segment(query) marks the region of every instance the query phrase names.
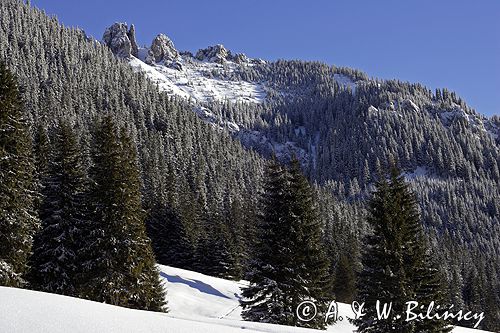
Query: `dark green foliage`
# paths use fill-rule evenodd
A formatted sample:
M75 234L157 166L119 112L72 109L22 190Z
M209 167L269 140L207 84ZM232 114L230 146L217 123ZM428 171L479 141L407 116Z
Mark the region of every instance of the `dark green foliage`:
M149 239L146 235L144 220L145 215L141 205L140 181L136 150L127 133L122 130L120 134L109 116L103 119L96 132L94 155L94 166L91 173L93 184L91 200L92 214L92 224L87 235L83 276L86 283L82 290L83 296L96 301L133 308L157 311L162 311L164 306L164 292L159 277Z
M328 280L328 263L322 249L321 230L312 189L302 174L297 160L293 161L289 171L273 160L269 165L266 177L265 191L262 197L262 215L260 223L260 230L254 257L250 264L250 270L247 276L251 286L243 289L243 318L247 320L297 326L325 328L324 319L319 319L308 322L301 322L296 316L295 312L298 305L305 300L316 300L321 312L330 292Z
M231 242L229 232L224 224L220 220L216 218L205 221L204 232L199 238L197 246L196 259L196 270L205 274L218 277L230 279L237 279L241 274L237 262L237 257L234 246Z
M350 260L346 254L342 254L334 272L333 292L336 301L350 304L353 302L356 291L356 276L353 265L357 260Z
M193 269L195 261L196 244L195 241L194 229L187 219L182 216L171 207L157 207L153 208L150 216L148 219L148 232L151 237L157 260L161 264L187 269Z
M42 191L42 200L39 214L41 221L41 229L34 239L33 255L30 260L31 268L29 280L32 287L38 290L72 296L77 296L78 282L76 277L80 266L79 252L82 247L82 229L86 223L86 194L88 184L81 154L76 135L68 122L63 121L54 129L53 150L52 156L48 159ZM40 171L44 167L40 166Z
M40 183L46 175L48 171L50 152L51 148L50 145L50 141L48 136L47 129L44 125L40 124L38 125L34 138L34 148L35 166L37 178Z
M38 225L38 221L34 213L34 193L35 185L33 176L34 172L34 163L32 158L31 141L19 90L15 79L4 63L0 61L0 285L17 287L24 284L23 275L27 269L27 259L31 250L33 235Z
M382 176L378 182L369 203L368 222L372 228L372 233L366 237L362 260L363 268L359 275L358 282L358 302L365 302L366 315L354 321L360 332L420 332L426 329L430 332L444 332L449 331L448 324L437 321L431 324L420 321L406 322L404 315L399 319L391 315L388 319L377 320L376 301L380 300L381 304L392 302L392 313L404 313L406 309L405 301L414 300L422 304L428 304L432 300L439 302L443 299L441 289L438 280L438 272L431 263L427 254L427 247L421 224L417 205L413 194L403 177L396 168L392 167L389 182Z

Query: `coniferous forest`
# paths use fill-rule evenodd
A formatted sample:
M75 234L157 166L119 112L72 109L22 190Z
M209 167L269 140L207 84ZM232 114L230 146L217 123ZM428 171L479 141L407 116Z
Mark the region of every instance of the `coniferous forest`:
M479 329L500 331L500 139L488 133L500 127L499 117L485 118L467 105L458 95L443 88L433 92L420 84L370 78L360 71L313 62L291 61L262 62L209 74L230 81L246 80L267 83L266 99L261 105L228 100L207 102L194 106L193 101L165 93L142 73L134 71L122 57L117 57L107 45L87 36L83 30L63 26L53 17L19 0L3 0L0 9L0 285L56 293L137 309L168 312L168 293L160 279L157 263L233 280L247 279L240 303L244 320L325 329L323 318L302 323L294 312L301 300L316 299L320 313L327 313L328 301L373 303L382 296L396 300L393 308L402 308L406 299L444 304L485 313ZM372 321L361 318L354 321L360 332L407 332L448 332L457 321ZM211 110L217 119L230 119L242 128L239 132L208 122L192 110L200 106ZM355 93L334 80L341 74L357 83ZM277 148L292 142L292 148L286 151ZM425 170L424 176L416 176L417 170Z

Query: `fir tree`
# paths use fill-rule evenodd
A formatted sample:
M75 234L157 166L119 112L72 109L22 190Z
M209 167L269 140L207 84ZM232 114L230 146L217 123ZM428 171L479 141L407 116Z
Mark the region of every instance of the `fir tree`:
M330 301L331 289L331 280L329 274L329 265L324 248L322 229L318 213L317 199L313 190L303 173L298 159L294 157L288 170L289 184L289 209L288 213L291 221L290 247L292 251L291 259L296 267L295 271L297 284L294 288L292 298L297 304L306 299L315 299L320 312L324 311L324 306ZM297 322L301 326L320 328L325 328L325 318L320 315L317 319L307 323Z
M395 314L405 313L406 307L406 302L412 300L428 305L431 300L438 301L442 300L441 287L437 282L436 270L431 264L426 254L426 246L420 221L418 209L414 196L399 171L393 165L390 175L390 181L382 177L377 183L369 203L368 223L372 228L372 233L367 236L362 261L363 267L358 280L358 300L365 303L366 315L354 321L357 326L359 332L447 332L449 328L447 323L437 321L431 324L420 321L407 322L405 316L396 317ZM376 303L379 299L381 310L384 304L392 304L390 315L387 319L377 319Z
M181 215L178 210L173 208L170 205L166 204L151 212L148 222L148 229L152 239L157 260L161 264L186 269L194 269L196 251L196 244L194 238L193 229L189 219L185 215ZM186 210L188 210L187 204L185 204Z
M354 299L356 288L356 278L354 269L353 265L353 261L349 261L347 255L342 254L337 264L335 271L333 287L333 292L336 301L350 304Z
M218 277L230 279L236 279L239 274L237 263L237 256L233 244L231 243L229 233L225 225L217 217L211 218L207 216L203 232L198 241L196 256L196 270L205 274Z
M398 229L403 235L403 246L402 251L407 253L403 256L405 265L408 266L404 268L409 285L405 288L409 290L413 289L414 298L419 304L423 304L428 306L431 302L435 302L435 307L430 315L435 315L438 304L442 309L447 306L444 293L443 275L438 268L428 247L427 241L424 234L417 202L415 196L399 170L393 165L390 172L391 182L390 187L391 197L395 206L393 211L394 215L393 223L395 219L399 220L398 225ZM443 320L422 320L418 319L414 321L414 332L442 333L449 332L452 328L449 323Z
M240 301L243 308L242 316L245 320L293 325L295 318L292 307L287 301L288 282L293 278L285 265L289 264L288 245L283 235L287 235L288 229L284 219L286 206L287 186L286 174L284 168L274 159L267 168L263 195L261 200L262 212L259 223L259 237L257 237L254 256L251 260L247 279L251 284L241 292L244 300Z
M262 214L260 224L260 238L257 244L256 258L251 262L251 266L247 277L251 285L243 290L243 318L247 320L297 326L325 328L324 318L302 323L296 315L296 308L303 300L315 300L322 311L329 291L327 280L328 266L325 255L321 248L321 233L311 189L306 179L301 173L298 161L294 160L289 172L274 160L268 166L265 190L262 199Z
M0 62L0 285L11 286L20 286L25 283L23 276L27 269L27 260L31 250L33 234L38 226L38 220L34 215L35 186L33 177L34 169L31 147L31 140L26 122L20 94L15 78L2 62Z
M55 136L53 144L53 155L48 164L48 169L42 192L42 204L40 209L41 229L35 238L31 261L30 281L31 285L38 290L72 296L77 295L78 284L76 277L80 263L78 254L81 247L81 229L85 221L86 174L76 135L67 121L61 121L55 131Z
M40 186L48 171L50 151L51 150L49 137L47 132L47 128L43 125L39 123L34 139L34 152L35 168L37 179Z
M163 287L160 282L150 241L146 234L144 220L145 215L141 204L140 181L136 150L131 140L124 131L119 134L113 121L108 116L103 119L97 131L95 141L96 145L94 166L92 172L94 185L92 199L92 204L94 224L88 237L83 274L87 282L82 291L84 296L94 300L127 307L147 310L162 311L165 303Z

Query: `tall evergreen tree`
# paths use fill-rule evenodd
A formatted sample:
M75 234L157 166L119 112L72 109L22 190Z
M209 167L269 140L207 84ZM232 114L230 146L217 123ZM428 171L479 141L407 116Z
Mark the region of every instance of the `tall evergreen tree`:
M449 328L447 323L437 321L432 324L428 324L423 321L406 321L406 317L401 315L398 319L397 314L402 314L406 309L406 302L413 300L428 305L431 300L438 301L442 299L440 285L436 283L436 270L431 265L426 254L426 246L420 221L418 208L413 194L400 172L393 165L390 175L390 182L383 175L377 183L369 203L368 223L372 228L372 233L366 237L362 260L363 268L358 279L358 298L360 302L364 302L366 315L354 321L360 332L448 332ZM376 303L379 299L381 311L385 303L388 307L392 303L391 311L388 318L377 319Z
M193 217L192 210L187 207L187 203L182 203L181 208L176 209L167 204L156 206L156 210L152 210L148 219L148 230L152 240L157 259L160 264L172 266L185 269L194 269L196 250L195 236L190 217ZM178 211L185 208L186 214L182 214Z
M324 307L330 300L332 284L329 274L329 264L324 247L322 228L318 213L317 200L313 189L303 174L299 160L294 156L288 171L289 185L289 217L291 221L291 238L292 260L296 267L295 271L298 284L294 288L294 300L296 304L307 298L316 300L320 312L324 311ZM318 319L308 323L299 322L300 326L319 328L325 328L325 318L319 315Z
M42 203L39 214L41 221L41 231L36 235L31 259L30 282L33 287L43 291L73 296L77 295L78 285L76 277L80 263L78 254L81 247L82 227L85 222L86 175L81 154L76 135L67 121L61 121L55 130L55 136L53 142L53 153L48 163L48 169L42 192Z
M398 225L399 231L403 233L403 247L402 251L407 252L404 258L406 266L404 269L409 285L405 288L409 290L413 289L414 299L421 304L429 305L433 301L442 308L447 306L444 293L445 287L443 283L444 278L437 265L429 248L425 237L415 196L401 172L393 165L390 171L390 179L391 177L390 189L395 211L394 217L399 220ZM418 319L414 321L414 332L443 333L451 331L452 328L449 323L443 320L424 320ZM435 314L436 308L431 314Z
M196 270L205 274L230 279L236 279L239 275L237 264L237 257L234 246L230 240L229 232L224 224L220 220L220 216L216 216L212 218L207 214L203 232L200 236L198 241L196 255Z
M336 301L350 304L354 299L356 288L356 277L353 265L353 262L350 262L346 254L342 254L339 258L335 271L333 287L333 292Z
M296 326L322 328L326 327L323 318L302 323L296 315L296 308L303 300L315 300L322 311L329 291L327 280L328 266L321 242L321 230L318 220L311 188L305 178L301 173L298 161L294 161L289 172L274 159L268 166L264 193L262 197L262 212L260 224L260 237L258 241L256 257L251 262L248 277L250 285L243 289L243 319L248 320Z
M48 171L49 163L50 150L51 150L49 137L46 126L42 124L39 124L36 131L34 138L34 156L36 176L39 187L44 179Z
M27 260L31 250L33 234L38 226L38 220L34 214L35 187L33 175L34 171L34 164L32 156L31 139L26 121L20 94L15 78L2 62L0 62L0 285L11 286L20 286L25 283L23 276L27 269Z
M110 116L106 116L99 125L95 139L95 159L92 174L94 185L92 193L92 215L94 223L88 236L83 275L87 283L82 290L83 296L94 300L122 306L140 309L158 311L164 310L164 291L159 279L159 273L156 267L150 241L146 234L144 220L145 215L141 205L140 178L137 162L137 153L132 141L123 130L120 134Z

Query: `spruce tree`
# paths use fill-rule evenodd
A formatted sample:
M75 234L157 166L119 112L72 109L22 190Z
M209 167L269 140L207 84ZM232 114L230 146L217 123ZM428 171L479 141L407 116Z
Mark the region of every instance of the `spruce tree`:
M202 273L213 276L229 279L236 279L239 275L237 264L237 256L233 245L230 239L229 233L226 227L217 216L211 218L207 216L203 232L200 236L198 241L196 255L196 270Z
M315 300L321 313L330 289L327 282L328 264L322 248L321 231L316 212L312 190L300 170L299 162L294 160L289 172L274 159L268 166L266 176L265 191L262 197L262 213L259 226L261 236L257 242L255 258L251 262L247 278L250 282L249 286L243 289L242 316L246 320L288 325L325 328L324 318L319 315L315 320L302 323L296 315L296 308L303 300Z
M331 279L329 275L329 264L324 247L322 228L318 213L317 200L313 189L303 174L299 160L294 156L288 171L289 185L289 209L288 213L291 220L290 247L292 251L291 259L295 267L296 283L293 293L292 299L298 304L305 299L314 299L321 314L325 310L324 306L331 300ZM306 323L298 321L298 325L315 328L325 328L325 318L320 314L315 320Z
M366 315L354 321L357 326L359 332L447 332L449 328L447 323L437 321L431 324L421 321L407 321L403 314L398 319L397 314L402 314L406 311L406 301L416 301L420 304L429 304L432 299L439 302L442 298L441 287L436 281L436 270L432 266L426 253L426 247L417 204L413 194L397 167L392 166L388 181L383 175L376 184L376 189L369 202L368 222L372 229L371 233L365 238L365 247L362 257L363 268L358 279L358 301L365 303L365 311ZM377 299L380 301L380 309L392 302L392 310L388 318L378 320L376 306Z
M130 138L123 130L119 133L112 119L108 116L99 124L95 139L95 158L92 173L93 180L92 203L93 225L87 239L83 277L87 282L82 291L83 296L93 300L132 308L156 311L164 311L164 291L159 278L150 241L146 234L144 221L145 215L141 205L140 180L136 150Z
M248 287L243 289L242 294L243 298L240 302L243 308L242 316L245 320L293 325L294 321L293 309L285 307L290 305L286 303L288 287L285 283L293 278L285 265L289 264L288 245L284 236L288 231L284 217L287 203L287 180L284 168L274 159L267 167L265 178L264 191L261 200L262 211L259 221L259 236L256 240L254 257L250 261L249 271L246 278L251 283Z
M168 204L157 206L157 209L151 211L148 221L148 230L152 240L157 260L161 264L186 269L194 269L196 251L196 244L194 239L193 230L190 220L180 213L178 209L173 208ZM186 210L188 208L186 203Z
M341 254L339 258L335 271L333 287L333 292L336 301L350 304L354 299L356 288L356 277L353 265L349 260L346 254Z
M46 177L42 191L42 202L39 214L41 221L41 228L35 239L31 260L30 281L32 287L38 290L72 296L77 295L78 283L76 278L80 264L78 255L81 247L81 230L85 222L86 175L80 150L74 130L67 121L60 121L55 131L52 155L48 162Z
M38 226L38 220L34 212L35 189L34 176L34 164L32 156L31 140L18 86L14 77L6 67L4 63L0 62L0 285L18 287L25 283L23 276L27 269L27 260L31 250L33 235Z
M401 173L393 164L390 171L390 177L391 181L390 185L391 197L395 205L396 215L394 217L400 218L399 229L403 235L404 242L402 251L407 252L404 258L406 266L405 270L409 285L405 288L413 290L414 300L427 306L432 302L436 303L431 315L435 315L438 304L442 309L447 306L444 293L443 275L438 268L437 264L433 259L433 255L428 247L427 240L424 234L417 202L413 192ZM418 319L414 321L414 332L443 333L451 331L452 328L449 323L443 320L424 320Z

